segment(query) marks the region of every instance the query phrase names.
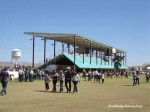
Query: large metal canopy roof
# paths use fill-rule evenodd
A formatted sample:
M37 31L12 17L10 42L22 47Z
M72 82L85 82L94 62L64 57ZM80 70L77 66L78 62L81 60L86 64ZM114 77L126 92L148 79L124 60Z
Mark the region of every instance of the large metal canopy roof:
M86 48L90 48L90 44L91 42L92 49L99 49L103 48L104 49L109 49L107 48L111 49L114 48L114 47L104 44L100 42L95 41L91 39L85 37L77 34L70 34L54 33L45 33L29 32L24 32L24 34L33 35L31 36L39 37L51 40L53 40L64 43L68 44L69 43L70 45L74 45L74 36L76 39L76 46L83 46L83 40L84 42L84 47ZM115 48L116 50L116 52L121 53L126 53L125 51Z

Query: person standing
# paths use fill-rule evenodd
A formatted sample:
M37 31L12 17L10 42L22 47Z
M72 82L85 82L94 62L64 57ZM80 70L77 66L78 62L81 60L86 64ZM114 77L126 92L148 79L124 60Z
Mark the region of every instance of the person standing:
M146 78L146 82L149 82L150 74L150 72L148 72L145 74Z
M67 67L67 72L65 74L65 84L67 91L67 92L71 92L71 68L69 67ZM68 88L68 84L69 82L69 86Z
M42 80L42 71L40 69L38 72L38 79L41 80Z
M61 69L59 74L60 86L60 91L58 92L62 92L63 90L63 84L65 77L65 75L64 75L62 70Z
M132 75L133 79L133 86L136 85L136 72L134 71Z
M41 72L42 77L42 81L44 79L44 75L45 73L43 69Z
M4 68L1 73L0 76L1 81L2 85L2 87L1 94L2 96L7 94L7 87L9 75L6 68Z
M29 82L33 82L33 77L34 73L31 67L29 74Z
M98 81L100 84L100 80L102 76L100 72L99 72L97 76Z
M96 71L98 70L94 71L94 82L97 81L98 81L98 71Z
M92 74L90 70L88 73L88 81L91 81L92 77Z
M139 76L139 72L137 70L136 73L136 84L140 85L139 79L140 80Z
M50 78L46 72L44 80L45 84L45 91L48 91L50 89L49 86Z
M103 83L104 83L105 75L104 73L101 74L102 82Z
M125 71L125 78L128 78L128 73L129 72Z
M80 83L80 80L79 75L75 72L77 71L73 71L72 75L73 73L72 78L72 79L74 86L73 93L78 92L77 85L79 81Z
M25 74L25 82L27 82L29 77L29 71L26 67Z
M18 72L19 74L19 82L22 82L23 80L23 75L24 73L23 68L20 68Z
M52 92L56 92L56 87L58 76L58 75L54 69L52 75L53 84L53 88Z
M86 76L87 74L85 69L83 69L83 80L87 81L86 80Z

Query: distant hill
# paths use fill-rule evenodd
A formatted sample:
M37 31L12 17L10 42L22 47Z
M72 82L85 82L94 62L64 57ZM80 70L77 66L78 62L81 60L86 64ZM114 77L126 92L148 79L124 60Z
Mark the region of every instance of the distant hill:
M11 62L0 62L0 66L5 66L9 67L13 65L12 64ZM28 62L22 62L17 64L27 66L32 66L32 63ZM35 67L36 66L42 65L42 63L35 63ZM14 66L14 63L13 64Z
M0 62L0 66L11 66L12 64L11 62ZM33 64L29 62L21 62L21 65L27 66L31 66ZM14 65L14 62L13 64ZM20 66L20 63L19 64Z

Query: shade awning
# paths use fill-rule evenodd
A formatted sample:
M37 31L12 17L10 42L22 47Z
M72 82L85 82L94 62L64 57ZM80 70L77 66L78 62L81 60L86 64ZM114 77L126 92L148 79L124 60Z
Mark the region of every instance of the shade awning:
M71 34L55 33L45 33L29 32L24 32L24 34L32 35L33 36L47 39L52 40L53 40L64 43L72 45L74 45L74 37L76 40L76 46L83 46L83 42L84 42L84 46L85 48L89 48L92 47L92 49L105 49L103 50L107 49L111 49L115 47L110 46L100 42L95 41L86 37L76 34ZM115 48L116 50L116 52L121 53L126 53L125 51Z

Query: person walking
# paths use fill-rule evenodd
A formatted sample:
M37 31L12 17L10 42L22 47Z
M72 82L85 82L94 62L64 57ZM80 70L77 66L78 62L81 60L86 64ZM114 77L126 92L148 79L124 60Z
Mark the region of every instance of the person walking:
M80 80L79 75L75 72L77 71L73 71L72 75L73 73L72 78L73 84L74 86L73 93L78 92L77 85L79 81L80 83Z
M105 75L104 73L101 74L102 82L103 83L104 83Z
M1 81L2 85L2 87L1 94L2 96L7 94L7 87L9 75L6 68L4 68L1 73L0 76Z
M83 69L83 80L87 81L86 80L86 78L87 74L85 69Z
M65 84L67 91L67 92L71 92L71 68L69 67L67 67L67 72L65 74ZM69 82L69 86L68 88L68 84Z
M138 80L140 80L139 73L140 72L136 71L136 84L140 85L140 81Z
M60 91L58 92L62 92L63 90L63 84L65 77L65 75L64 75L62 70L60 70L59 74L60 86Z
M45 83L45 91L47 91L51 88L49 86L50 80L50 78L47 72L45 75L44 81Z
M136 85L136 72L134 71L132 75L133 79L133 86Z
M52 92L56 92L57 91L56 88L57 81L58 77L58 73L57 75L56 70L53 70L52 77L53 84L53 88Z

